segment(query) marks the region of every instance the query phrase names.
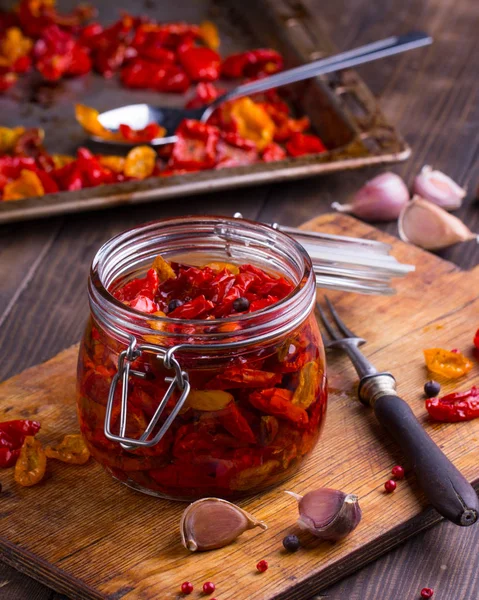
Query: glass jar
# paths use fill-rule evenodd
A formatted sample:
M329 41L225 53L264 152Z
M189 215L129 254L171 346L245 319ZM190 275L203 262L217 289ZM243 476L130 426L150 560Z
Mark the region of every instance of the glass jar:
M92 264L89 282L90 317L80 348L78 368L78 411L81 429L93 456L113 477L138 490L164 498L190 500L210 496L232 499L264 490L289 478L316 445L324 419L327 400L324 351L314 312L315 280L309 255L294 239L265 225L244 220L208 216L168 219L134 228L109 240L98 252ZM236 264L250 263L272 274L282 275L295 285L292 294L260 311L212 320L182 320L142 313L116 300L111 293L133 278L144 275L158 253L166 260L201 266L216 260Z

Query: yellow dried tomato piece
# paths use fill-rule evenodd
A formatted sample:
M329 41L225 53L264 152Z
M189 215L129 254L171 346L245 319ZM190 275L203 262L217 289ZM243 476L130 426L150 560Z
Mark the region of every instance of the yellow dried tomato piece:
M30 53L33 46L33 42L30 38L23 36L22 31L16 27L11 27L6 30L0 44L0 66L6 66L13 65L18 59Z
M6 128L8 127L0 127L0 152L7 152L11 151L18 140L25 132L25 127Z
M61 168L75 160L75 157L68 155L58 154L54 154L50 156L53 160L55 168Z
M455 379L464 375L472 369L472 363L469 359L459 352L453 352L440 348L431 348L423 351L428 370L446 378Z
M248 97L244 97L234 101L224 108L227 118L229 117L236 122L239 135L244 138L252 140L260 150L269 144L273 139L276 127L272 119L263 107L256 103Z
M220 45L220 39L218 29L214 23L210 21L205 21L200 24L199 28L201 37L204 43L210 48L214 50L218 49Z
M165 330L166 324L162 322L151 320L149 320L148 323L151 328L156 331L160 332ZM162 340L162 336L156 335L150 335L143 335L146 341L152 344L160 344ZM152 314L159 317L166 317L165 313L161 311L158 311Z
M306 409L315 401L318 384L318 375L319 369L318 365L314 360L304 365L299 374L299 382L292 399L292 403Z
M109 130L104 127L101 124L98 119L99 113L96 109L80 104L75 104L75 115L78 122L87 133L108 140L121 140L122 138L121 134Z
M163 259L161 255L159 255L153 260L152 268L155 269L158 275L160 282L163 282L167 280L176 278L175 272L167 261Z
M24 441L15 467L14 476L15 481L21 485L27 487L32 486L38 483L42 480L46 470L46 456L41 443L32 436L27 436Z
M90 452L83 438L80 434L71 434L65 436L61 443L54 447L48 445L45 449L45 455L49 458L59 460L66 463L79 465L84 464L90 459Z
M20 177L6 184L3 193L3 200L8 201L18 200L30 197L43 196L45 193L42 183L37 174L32 171L23 169L21 173Z
M214 262L210 262L203 266L211 268L214 272L219 272L225 269L229 271L233 274L239 274L240 272L239 268L235 265L231 263L230 263L218 261Z
M125 165L125 158L120 156L112 155L103 155L99 157L99 162L104 166L108 168L116 173L123 173Z
M222 410L227 407L230 403L234 401L234 397L230 393L220 390L191 390L187 398L187 403L190 408L200 411L217 411Z
M143 146L138 146L132 149L128 154L125 161L124 173L126 176L138 179L144 179L152 175L155 167L157 156L156 152L150 146L142 145Z

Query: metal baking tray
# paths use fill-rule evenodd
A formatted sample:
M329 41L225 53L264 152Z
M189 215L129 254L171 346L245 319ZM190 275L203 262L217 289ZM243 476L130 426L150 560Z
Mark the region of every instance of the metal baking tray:
M410 148L381 112L373 95L354 71L347 70L289 86L288 96L299 114L308 114L313 127L329 149L327 153L252 165L116 184L16 201L0 202L0 223L157 200L302 177L406 159L410 154ZM222 42L220 51L223 55L253 47L274 47L285 56L287 68L334 53L319 14L311 14L301 0L202 0L176 0L172 2L149 0L122 0L120 9L136 14L145 14L164 21L180 20L198 23L205 19L213 20L219 28ZM50 152L73 154L79 145L89 146L94 152L117 153L116 148L99 146L89 142L74 117L74 103L79 102L93 106L101 111L130 103L146 102L182 106L189 96L163 94L142 90L128 90L120 87L116 79L107 80L93 73L82 78L53 84L43 82L36 73L24 79L0 99L3 126L43 127L46 134L46 147ZM100 22L111 23L119 17L120 5L113 0L97 2ZM59 9L68 10L79 3L59 0Z

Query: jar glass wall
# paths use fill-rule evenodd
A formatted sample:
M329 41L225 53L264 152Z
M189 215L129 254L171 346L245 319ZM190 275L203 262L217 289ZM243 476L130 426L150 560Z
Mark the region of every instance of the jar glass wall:
M315 282L309 258L300 245L291 238L266 226L246 221L219 217L189 217L161 221L131 230L112 239L98 253L93 263L89 285L91 316L81 345L78 368L78 410L82 432L93 455L111 475L136 489L163 497L184 500L213 496L231 499L258 492L281 482L294 473L317 442L324 419L327 398L324 353L314 313ZM248 263L288 279L294 284L294 291L279 302L256 312L211 321L174 319L141 313L119 302L110 293L129 280L144 273L158 254L168 260L199 266L215 261L243 264ZM128 448L105 435L106 409L110 387L117 370L118 356L133 341L148 348L135 358L130 368L143 376L131 375L128 381L124 433L127 438L138 440L147 428L170 384L166 379L173 374L164 362L164 351L170 349L188 378L191 389L183 405L160 441L151 447ZM122 386L120 382L112 396L110 430L117 435L120 431ZM180 396L180 390L175 390L150 437L154 435L172 412ZM163 354L153 351L152 346L163 349Z

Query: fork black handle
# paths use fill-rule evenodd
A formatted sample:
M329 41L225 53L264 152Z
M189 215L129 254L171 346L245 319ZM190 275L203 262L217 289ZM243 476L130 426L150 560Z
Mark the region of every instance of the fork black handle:
M377 397L373 403L373 410L378 420L385 428L401 449L405 457L414 469L418 481L429 502L433 505L440 514L457 525L466 526L474 524L479 516L479 499L474 489L460 472L433 441L418 421L407 403L398 396L385 394Z

